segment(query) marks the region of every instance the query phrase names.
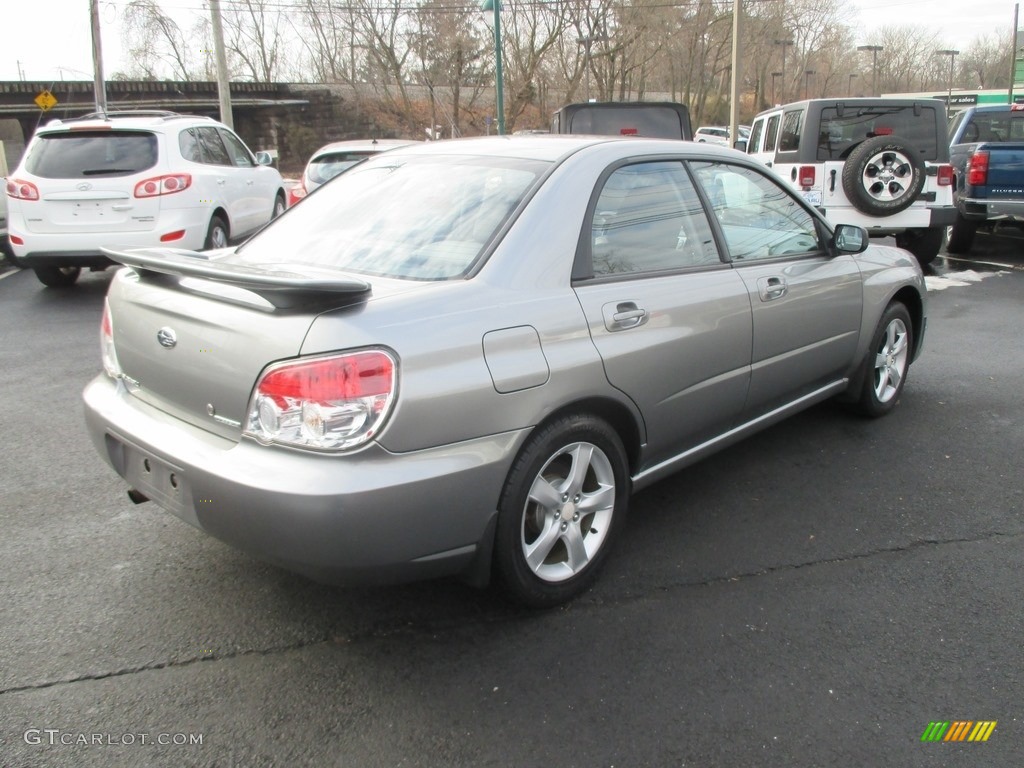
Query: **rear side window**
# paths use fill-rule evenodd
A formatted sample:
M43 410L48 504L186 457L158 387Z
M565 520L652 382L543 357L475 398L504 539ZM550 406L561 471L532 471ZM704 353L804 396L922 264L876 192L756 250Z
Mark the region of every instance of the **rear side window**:
M156 165L159 155L157 136L151 132L135 131L77 131L41 135L33 145L26 159L25 166L29 173L44 178L62 179L115 177L137 174Z
M780 120L780 115L773 115L767 122L765 142L765 151L774 152L776 147L776 143L778 138L778 131Z
M782 130L778 148L778 152L786 152L797 151L799 147L803 118L803 111L792 111L785 114L782 124Z
M934 161L938 156L938 143L937 126L941 124L933 107L920 107L915 111L913 106L885 106L879 105L852 109L848 107L843 110L841 115L836 107L823 108L818 132L817 161L844 160L854 148L865 140L878 136L892 136L900 138L916 149L921 160Z
M653 162L627 166L615 171L607 180L595 207L592 225L591 248L594 276L662 271L721 264L710 226L696 191L680 162Z

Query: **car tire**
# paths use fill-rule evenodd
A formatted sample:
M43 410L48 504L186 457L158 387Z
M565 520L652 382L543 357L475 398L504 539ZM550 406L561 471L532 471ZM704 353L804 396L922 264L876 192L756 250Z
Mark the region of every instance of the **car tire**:
M81 271L80 267L35 267L34 271L39 281L48 287L65 287L73 285L79 277Z
M575 597L591 585L606 558L615 534L623 525L630 493L628 463L622 442L614 429L601 419L587 414L573 414L560 417L530 436L512 466L500 498L494 557L496 574L506 593L515 601L533 608L552 607Z
M219 216L212 216L205 242L204 249L208 250L227 247L229 243L229 231L227 223Z
M946 228L946 250L952 254L960 254L968 252L971 248L979 223L966 220L958 211L953 224Z
M933 228L927 228L909 229L902 233L896 235L895 240L897 246L910 251L921 265L926 265L932 263L940 252L946 234L944 228L937 227Z
M873 336L863 363L861 393L857 404L859 413L869 417L879 417L887 414L895 408L905 385L914 347L913 328L909 312L901 302L893 302L886 309Z
M287 205L285 196L283 192L278 192L274 204L272 211L271 220L275 219L282 215L286 209Z
M885 216L897 213L909 207L917 198L925 185L925 168L915 149L906 142L894 136L877 136L861 143L850 154L843 167L842 178L843 189L851 203L858 210L870 216Z

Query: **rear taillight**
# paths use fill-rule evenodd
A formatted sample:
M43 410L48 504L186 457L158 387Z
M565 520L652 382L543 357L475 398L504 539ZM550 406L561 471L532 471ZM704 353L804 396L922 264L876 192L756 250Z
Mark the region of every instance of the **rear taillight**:
M18 179L8 179L6 183L6 194L11 197L17 199L31 201L35 201L40 199L38 188L33 183Z
M392 355L382 350L368 350L272 366L263 373L255 388L249 405L245 433L260 441L321 450L346 450L362 445L378 434L391 410L397 387L397 363Z
M989 151L976 151L972 154L968 165L967 176L967 183L972 186L987 185L987 177L989 165Z
M105 300L102 318L100 339L101 347L101 357L104 369L109 376L118 379L121 375L121 370L118 362L114 345L112 322L109 306L109 302Z
M816 179L816 170L814 166L800 166L798 173L798 182L801 187L811 187L815 185Z
M948 186L952 185L954 176L952 165L939 165L937 171L937 184L940 186Z
M189 174L170 174L143 180L136 184L133 195L137 198L145 198L178 193L190 187L192 178Z

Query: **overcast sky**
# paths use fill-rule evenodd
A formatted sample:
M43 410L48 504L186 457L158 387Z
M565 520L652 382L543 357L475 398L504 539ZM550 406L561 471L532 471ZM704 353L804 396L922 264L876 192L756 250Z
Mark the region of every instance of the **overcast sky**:
M89 0L3 0L0 16L0 80L26 79L42 81L89 80L93 78L89 10ZM943 45L964 49L978 35L1010 35L1013 25L1014 3L1003 0L848 0L853 8L850 19L863 31L859 42L868 42L873 31L883 26L912 25L938 31ZM100 0L104 71L108 76L123 67L120 36L120 17L129 0ZM203 0L160 0L161 5L184 26L189 26L189 15L205 13Z

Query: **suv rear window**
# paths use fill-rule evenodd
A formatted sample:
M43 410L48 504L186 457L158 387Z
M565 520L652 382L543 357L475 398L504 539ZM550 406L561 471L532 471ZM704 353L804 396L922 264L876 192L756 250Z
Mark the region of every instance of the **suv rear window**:
M314 182L322 184L359 162L377 153L377 151L344 151L327 153L313 158L309 163L308 172L310 179Z
M158 144L156 135L150 132L101 130L103 131L78 131L62 133L42 134L32 147L25 164L26 170L36 176L57 179L125 176L135 174L155 166L158 158Z
M914 107L870 106L857 108L845 108L841 115L836 107L822 108L817 151L817 161L844 160L855 147L866 139L886 135L892 135L903 139L918 151L921 161L935 161L938 155L938 137L935 129L940 123L931 107L919 107L916 115Z

